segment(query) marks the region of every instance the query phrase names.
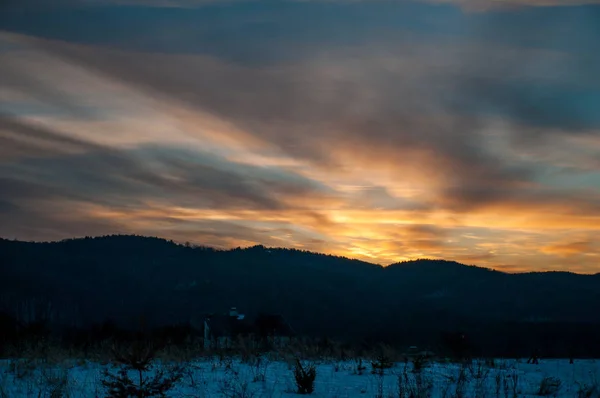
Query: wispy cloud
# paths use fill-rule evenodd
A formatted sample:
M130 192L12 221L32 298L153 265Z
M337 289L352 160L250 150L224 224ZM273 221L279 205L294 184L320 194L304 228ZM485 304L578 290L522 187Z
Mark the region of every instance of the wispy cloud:
M560 255L561 256L566 256L579 255L595 251L591 242L585 241L577 242L561 243L553 244L543 247L542 250L544 253Z
M470 14L452 7L413 2L315 2L243 2L224 7L210 3L192 10L158 10L105 5L101 7L65 2L42 15L23 9L10 11L12 19L0 19L0 75L10 77L0 83L0 179L0 235L39 239L112 232L148 233L223 247L260 243L318 250L386 263L417 257L442 257L507 269L567 268L593 272L598 247L587 238L597 232L600 218L599 118L594 106L600 99L595 66L600 66L600 56L593 51L599 27L576 7L531 9ZM544 29L560 20L569 27L558 36ZM40 23L50 15L61 18L62 26ZM582 236L564 235L575 228ZM313 14L310 27L302 18ZM597 15L598 7L582 7Z
M209 5L214 5L256 2L261 0L56 0L50 5L54 7L67 6L84 6L117 5L170 8L194 8ZM562 6L564 7L582 5L599 4L600 0L410 0L416 2L420 1L435 4L452 4L472 10L509 9L520 6L535 7L549 7ZM43 0L8 0L7 5L15 7L33 6L42 7L50 7L49 3ZM291 2L302 2L343 3L352 4L350 3L365 2L374 3L387 1L390 2L389 0L281 0ZM401 2L407 0L391 0L392 1Z

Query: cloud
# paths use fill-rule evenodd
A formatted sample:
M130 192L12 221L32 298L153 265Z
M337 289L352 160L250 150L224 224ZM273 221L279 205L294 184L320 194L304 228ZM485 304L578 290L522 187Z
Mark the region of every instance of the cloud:
M567 256L589 252L592 250L592 246L590 242L570 242L572 243L559 244L555 244L547 246L542 248L542 251L546 253L553 254L563 255Z
M600 4L599 0L425 0L432 3L452 4L468 10L477 11L513 9L517 7L565 7L583 5Z
M512 136L520 142L534 142L552 126L580 130L585 133L600 124L590 105L596 102L593 87L583 91L549 79L579 73L583 65L577 58L561 57L550 51L487 49L481 44L456 45L451 43L441 52L437 43L422 43L418 46L400 41L398 48L408 60L391 59L385 51L325 55L306 60L296 67L279 70L275 67L264 70L218 63L208 57L180 56L173 58L140 54L137 60L117 51L97 51L95 55L75 48L61 50L68 61L101 71L159 95L168 95L202 109L207 109L256 130L270 139L276 134L288 148L292 146L299 152L304 145L281 136L277 122L297 127L302 119L307 127L299 133L308 136L311 129L329 127L316 125L334 117L339 118L337 129L344 130L344 135L358 123L358 129L373 128L374 143L391 139L401 145L411 139L411 144L419 143L402 131L390 136L389 130L405 124L403 129L438 128L439 132L427 134L439 140L445 140L443 148L450 144L458 150L476 152L480 150L477 144L458 147L459 142L478 138L469 130L478 130L489 117L504 118L519 124L527 124L538 127ZM439 123L455 123L447 126L436 126L434 121L427 127L410 120L409 116L416 111L429 116L427 108L433 107L455 113L467 113L462 121L443 120ZM360 105L369 107L365 93L372 93L374 102L385 104L388 108L356 109ZM464 139L452 141L444 130L464 130ZM341 107L343 97L352 99L355 115ZM484 33L502 29L505 24L492 18L492 23L499 28L480 28ZM211 80L195 79L194 70L202 70ZM231 90L216 89L227 82L240 93L234 96ZM278 46L273 46L270 53L286 52ZM528 69L519 68L524 59L528 60ZM260 99L255 101L249 93L259 93ZM352 66L340 67L345 62L359 62ZM538 70L549 77L540 80ZM300 101L303 105L300 109L291 101ZM396 109L388 109L392 102L397 102ZM312 146L305 149L317 156ZM393 93L405 94L397 99ZM374 74L382 74L382 78L374 78ZM157 67L150 70L148 62ZM330 65L333 56L337 64ZM334 74L340 74L337 78L329 79ZM278 130L271 135L268 130Z
M302 212L316 223L328 222L324 216L316 214L307 205L311 200L322 201L335 200L335 192L326 186L296 174L282 170L232 162L213 154L181 148L149 145L128 149L117 149L82 141L31 123L27 123L4 116L0 121L0 141L9 154L15 155L16 147L22 150L17 159L5 159L0 165L0 176L3 188L0 194L0 213L4 230L38 230L33 236L43 235L40 231L61 226L65 234L80 234L88 224L91 231L132 230L131 225L123 228L122 217L96 217L93 213L134 212L148 207L205 209L225 213L236 210L275 211L284 213L291 210ZM64 210L57 211L56 203L70 204L71 210L66 220L78 216L80 221L63 222ZM156 220L157 216L141 215L140 220ZM185 215L177 221L183 227Z
M411 224L406 227L406 232L412 237L416 237L422 239L438 239L442 237L447 235L447 231L442 228L433 225Z
M341 60L327 58L289 67L258 69L226 64L215 59L199 56L166 56L94 49L48 42L37 45L71 64L78 65L135 87L143 92L197 109L205 110L231 121L249 138L261 140L265 145L274 145L290 156L315 162L332 169L348 167L344 158L370 163L374 169L394 163L393 172L413 180L427 179L442 196L436 203L455 209L469 210L478 205L527 198L523 191L535 189L535 170L526 164L501 154L491 153L484 140L483 132L489 120L483 117L454 116L438 112L437 89L430 93L423 89L433 85L422 80L430 78L425 72L437 59L428 59L428 53L415 55L422 62L412 61L416 65L403 65L393 58L383 57L354 59L353 67L346 67L343 55ZM411 77L412 84L396 83L394 78ZM398 91L414 94L404 99L395 95ZM383 62L396 62L384 70L379 70ZM398 152L403 154L400 161L392 161ZM198 72L206 78L197 79ZM520 134L530 132L521 128ZM351 100L351 107L343 106Z
M0 174L14 181L31 181L42 190L37 194L22 199L40 199L48 197L48 192L42 188L50 181L56 193L64 198L79 199L101 204L116 206L137 203L141 200L156 201L184 207L221 209L234 208L275 210L286 208L286 200L306 199L313 195L317 197L330 195L330 190L319 184L293 174L232 163L211 155L177 148L142 147L129 151L106 150L45 158L29 158L0 166ZM17 193L5 187L12 197Z
M0 70L11 78L0 86L0 99L7 115L0 119L0 210L7 233L15 230L22 236L55 236L84 231L88 223L91 231L117 230L138 231L226 247L258 243L318 249L385 263L425 256L478 260L496 266L560 266L562 251L549 245L567 228L597 231L600 209L595 153L600 133L600 120L592 105L598 101L595 67L600 60L593 50L598 28L589 17L575 22L579 7L527 9L513 12L464 13L452 7L410 2L364 2L350 5L316 2L275 4L250 2L232 5L225 14L215 4L193 10L144 10L134 7L63 7L48 12L65 23L50 27L35 19L48 17L14 11L10 20L2 18L0 26L11 32L0 35ZM569 28L559 32L545 30L561 21ZM560 244L588 241L574 238ZM592 266L587 257L581 267Z
M172 8L170 7L192 8L218 4L231 4L249 2L261 2L258 0L58 0L51 3L51 7L78 6L123 5L149 7ZM459 6L468 10L474 10L478 11L494 9L508 9L519 6L536 7L552 7L561 6L566 7L571 6L595 4L599 4L599 0L420 0L428 3L439 4L450 4ZM50 7L49 3L43 0L9 0L4 6L11 7ZM343 3L349 4L363 2L375 3L379 0L287 0L290 2L302 2ZM406 0L394 0L400 2Z
M0 114L0 159L5 161L12 158L24 157L39 157L52 156L52 154L75 152L84 152L94 150L99 150L101 147L90 142L80 140L46 128L29 123L24 122L11 116Z

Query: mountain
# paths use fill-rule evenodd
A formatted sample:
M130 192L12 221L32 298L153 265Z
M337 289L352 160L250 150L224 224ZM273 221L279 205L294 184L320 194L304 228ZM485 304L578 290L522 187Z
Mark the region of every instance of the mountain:
M132 323L142 315L150 323L158 325L189 321L192 316L223 311L233 305L245 313L272 312L282 314L300 333L345 338L401 339L427 342L442 330L491 329L504 325L600 325L600 276L559 272L512 274L442 260L421 260L399 263L385 267L347 258L289 249L268 248L261 246L223 251L204 247L190 247L162 239L137 236L108 236L47 243L0 240L0 307L25 319L46 314L56 323L93 323L110 318L123 324Z

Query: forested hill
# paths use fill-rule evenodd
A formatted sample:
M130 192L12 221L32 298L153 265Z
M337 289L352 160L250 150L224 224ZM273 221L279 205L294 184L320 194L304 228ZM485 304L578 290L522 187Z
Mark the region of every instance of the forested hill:
M0 240L0 302L6 312L25 311L52 312L54 322L97 322L110 318L125 323L142 315L150 322L157 324L186 322L196 314L225 311L232 305L246 313L268 312L281 313L301 333L341 337L398 336L409 333L421 336L439 331L502 323L600 323L600 275L580 275L562 272L509 274L448 261L422 260L400 263L385 267L356 260L295 250L268 248L262 246L224 251L176 244L163 239L135 236L109 236L42 243Z

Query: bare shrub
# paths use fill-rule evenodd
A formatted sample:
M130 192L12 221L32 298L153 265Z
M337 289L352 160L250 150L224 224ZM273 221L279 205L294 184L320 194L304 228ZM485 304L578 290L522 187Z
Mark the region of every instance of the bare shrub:
M43 386L40 390L39 396L46 396L50 398L60 398L68 396L68 387L69 381L68 370L64 369L49 368L43 367L41 371L41 378L40 385Z
M10 360L8 367L8 372L12 373L16 379L23 379L32 376L37 366L37 361L31 358L21 358Z
M462 398L466 396L466 389L469 378L468 373L467 366L464 362L459 369L458 376L454 379L455 383L455 390L453 396L455 398Z
M500 397L500 393L502 388L502 375L499 371L498 373L496 373L494 378L495 380L495 396L498 398Z
M266 373L268 365L268 360L260 355L256 355L254 359L250 365L250 370L252 374L252 382L266 382Z
M512 398L517 398L519 393L518 384L519 386L519 376L517 370L513 368L509 374L505 375L503 384L504 386L504 392L505 398L512 396Z
M480 380L485 380L488 376L490 372L490 369L486 361L476 360L466 365L470 375L473 379Z
M431 397L433 388L433 381L430 379L425 377L423 374L419 373L416 377L416 391L410 396L416 398L427 398Z
M305 367L302 364L299 359L296 359L296 363L294 369L294 376L297 388L297 394L311 394L314 390L314 382L316 378L316 367L313 363Z
M9 398L8 391L8 382L7 378L4 373L5 372L0 372L0 398Z
M537 395L542 396L548 396L557 394L561 387L561 380L555 377L545 377L541 380Z
M113 347L114 358L120 368L116 375L112 373L106 368L103 373L104 378L101 382L107 391L107 398L151 397L162 396L173 387L183 376L183 368L180 366L176 366L166 369L162 366L155 370L153 364L155 351L152 347L140 343L136 343L128 350L120 351ZM133 378L131 374L137 375ZM149 374L154 370L153 375Z
M419 355L412 358L413 372L419 373L420 372L427 367L428 363L428 358L423 355Z
M182 371L182 376L186 376L189 381L189 385L192 387L197 387L199 383L207 383L203 379L203 368L192 363L189 363ZM196 377L199 372L199 381Z
M577 394L578 398L600 398L600 389L597 382L594 379L593 383L585 384L578 383Z
M431 396L433 387L433 381L425 376L421 371L409 373L408 366L405 365L402 372L397 374L397 394L398 398L427 398Z
M475 392L475 396L478 398L484 398L487 396L488 392L488 387L486 383L486 378L481 378L479 379L475 379L475 389L474 387Z
M450 391L452 387L455 380L452 376L448 377L447 375L447 381L443 386L441 390L441 397L444 398L448 398L452 397Z
M226 372L226 376L221 382L219 386L219 391L222 396L228 398L253 398L257 393L248 380L241 378L239 372L231 370Z
M184 362L188 363L192 361L197 358L200 354L200 349L194 345L178 346L173 344L169 344L159 350L157 350L155 356L156 360L172 362Z
M385 369L389 369L393 367L393 363L386 354L381 354L377 356L376 360L371 362L372 368L372 373L375 374L383 374L385 370Z
M17 384L18 382L25 383L27 390L27 395L35 396L39 398L60 398L69 396L69 374L68 369L62 367L50 365L46 360L31 355L31 351L26 353L27 357L9 360L6 371L1 371L0 386L0 398L9 397L14 396L9 394L7 386ZM8 378L3 375L10 375Z
M486 396L487 390L487 381L490 371L491 371L488 364L488 361L480 360L475 360L465 365L468 370L470 378L475 381L475 392L476 396L481 398Z
M407 395L409 388L406 384L408 378L406 377L407 370L406 372L406 367L405 365L403 373L400 373L396 375L397 379L397 393L399 398L405 398Z
M366 366L364 366L362 358L358 358L353 361L353 373L357 375L362 375L365 370L366 370Z

